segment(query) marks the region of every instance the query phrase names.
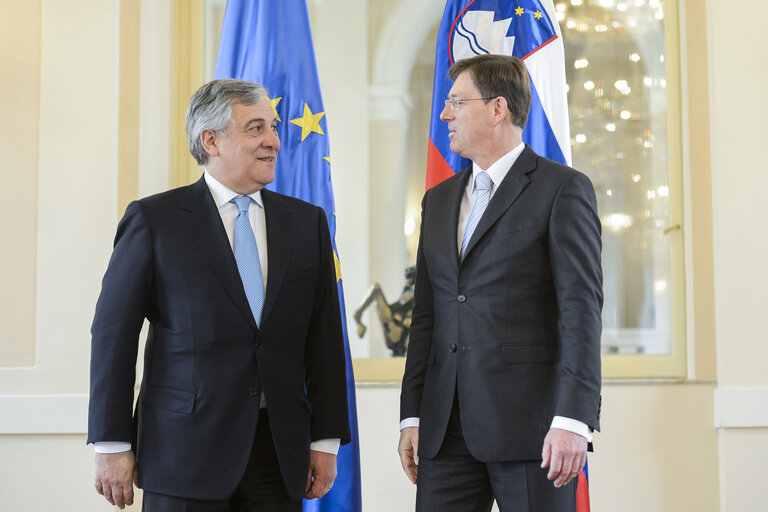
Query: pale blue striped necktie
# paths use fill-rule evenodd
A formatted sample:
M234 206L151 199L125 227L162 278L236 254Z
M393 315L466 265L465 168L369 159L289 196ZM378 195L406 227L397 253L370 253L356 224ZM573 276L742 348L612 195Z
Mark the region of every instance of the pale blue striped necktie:
M234 253L238 269L244 288L256 325L260 326L261 318L265 297L264 285L257 244L248 214L251 198L247 196L240 196L231 200L238 208L239 212L234 225Z
M488 173L483 171L477 174L475 178L476 194L475 202L466 223L462 241L461 252L461 259L464 259L467 247L472 235L489 203L491 188L493 183Z

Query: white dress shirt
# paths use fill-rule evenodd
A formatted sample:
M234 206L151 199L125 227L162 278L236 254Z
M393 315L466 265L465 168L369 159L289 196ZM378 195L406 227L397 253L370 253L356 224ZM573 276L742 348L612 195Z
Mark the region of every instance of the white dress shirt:
M216 205L229 241L230 247L234 250L234 224L239 212L238 207L230 201L241 195L229 189L206 171L204 174L204 178ZM252 199L248 210L249 219L257 244L265 291L266 296L268 268L268 258L266 228L266 219L260 190L248 196Z
M231 200L241 195L231 190L205 171L204 178L220 216L229 241L230 247L234 252L234 228L235 220L239 213L238 207ZM256 240L266 297L266 291L268 271L268 260L266 228L266 218L260 190L248 196L252 199L248 210L249 220ZM124 442L94 442L96 453L116 453L131 450L131 444ZM337 454L341 439L323 439L311 442L310 449L333 454ZM264 409L267 405L265 396L262 391L260 407Z
M462 197L459 213L457 233L457 251L460 256L463 237L467 221L476 199L476 176L482 172L486 172L492 180L490 195L491 199L499 185L524 149L526 144L521 143L492 164L486 169L482 169L478 164L473 162L472 175L468 181L465 191ZM591 443L592 435L588 426L583 422L573 419L560 416L554 416L550 427L569 431L583 436ZM419 417L404 418L400 423L400 429L419 426Z

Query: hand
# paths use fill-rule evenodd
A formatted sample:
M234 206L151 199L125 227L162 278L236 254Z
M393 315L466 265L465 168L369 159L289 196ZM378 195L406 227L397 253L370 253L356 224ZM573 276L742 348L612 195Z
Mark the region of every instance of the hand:
M311 499L320 498L326 494L332 487L337 474L336 455L324 452L314 450L310 450L310 464L305 491L305 499Z
M138 474L135 457L132 450L113 454L95 453L96 470L95 483L96 491L105 497L109 503L122 509L127 505L132 505L134 496L133 485L137 483Z
M541 468L550 467L547 477L550 481L554 480L554 486L558 488L567 484L580 473L586 461L587 447L587 439L580 435L563 429L551 428L545 438L542 451L542 461Z
M407 427L401 430L398 448L398 452L400 456L401 464L407 476L414 485L417 481L418 463L418 449L419 427Z

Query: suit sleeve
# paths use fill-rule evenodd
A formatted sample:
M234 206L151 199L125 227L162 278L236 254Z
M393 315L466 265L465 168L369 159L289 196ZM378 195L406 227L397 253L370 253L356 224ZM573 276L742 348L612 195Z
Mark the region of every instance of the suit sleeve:
M133 406L136 362L139 336L146 313L153 273L153 260L151 231L139 202L132 202L118 226L112 255L102 282L102 288L96 307L92 328L88 433L87 443L102 441L116 441L131 442L133 438Z
M601 334L601 314L603 301L601 255L601 227L598 215L594 190L588 178L581 173L573 172L564 181L555 197L552 208L549 229L549 243L551 267L558 305L561 348L560 372L554 414L581 421L595 430L599 430L599 418L601 375L600 342Z
M319 252L320 261L317 287L305 353L307 396L312 404L311 435L312 441L335 438L340 438L343 445L351 441L348 410L346 378L346 361L334 257L327 220L323 210L318 208Z
M400 420L420 416L420 405L428 358L431 346L434 320L433 292L428 268L424 254L424 235L426 223L426 208L429 192L426 192L422 202L422 221L417 256L417 266L414 293L414 306L408 350L401 391Z

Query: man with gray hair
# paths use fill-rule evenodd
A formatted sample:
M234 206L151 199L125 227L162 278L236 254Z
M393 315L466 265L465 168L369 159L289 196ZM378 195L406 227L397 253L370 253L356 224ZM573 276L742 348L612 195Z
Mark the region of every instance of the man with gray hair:
M150 512L213 511L299 511L304 499L320 498L334 485L338 444L350 441L346 392L345 361L334 261L327 221L322 208L264 189L273 180L280 143L276 130L277 116L262 85L236 80L215 80L202 86L190 100L186 125L190 151L205 173L196 183L132 202L120 223L93 320L88 443L96 444L96 490L120 509L133 503L133 483L144 490L143 510ZM145 318L149 321L142 385L134 411L134 387L138 337Z

